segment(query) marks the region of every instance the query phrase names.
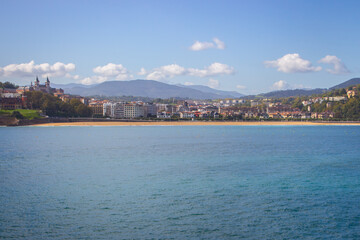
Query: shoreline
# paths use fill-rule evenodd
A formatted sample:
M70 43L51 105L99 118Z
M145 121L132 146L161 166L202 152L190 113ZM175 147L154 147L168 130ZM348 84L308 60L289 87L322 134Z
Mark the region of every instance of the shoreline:
M67 126L360 126L360 122L296 122L266 121L262 122L258 121L252 122L238 122L234 121L228 122L217 122L193 121L155 122L117 122L68 122L48 123L34 124L30 126L44 127Z

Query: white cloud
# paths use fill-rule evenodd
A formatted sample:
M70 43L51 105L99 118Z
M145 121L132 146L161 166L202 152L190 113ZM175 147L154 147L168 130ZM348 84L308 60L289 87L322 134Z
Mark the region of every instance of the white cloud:
M215 89L219 87L219 85L220 85L218 80L213 79L209 79L208 83L207 84L210 88L214 88Z
M323 63L324 63L328 64L333 65L333 69L327 69L328 72L332 74L346 74L350 72L347 68L341 61L338 57L329 55L327 55L318 62Z
M93 69L93 72L98 75L87 77L79 81L82 82L80 83L89 85L90 84L101 83L108 80L120 80L118 81L124 80L128 80L134 77L131 75L129 71L121 64L108 63L107 65L102 66L98 66Z
M139 72L136 74L143 76L141 75L146 75L147 74L147 70L146 72L145 68L141 68L140 72Z
M275 82L272 86L272 88L276 90L283 90L291 88L289 84L285 81L281 80L277 82Z
M100 83L104 82L108 80L108 78L103 76L90 76L92 77L87 77L79 81L83 84L88 85L99 83Z
M68 73L66 74L65 75L66 78L70 78L76 80L80 79L80 76L78 75L73 75Z
M172 64L159 67L154 69L149 72L142 68L140 73L146 73L146 80L160 80L165 79L172 78L176 76L181 76L186 75L190 76L205 77L220 75L225 74L232 74L235 72L234 68L225 64L215 62L209 66L203 69L189 68L187 69L183 67L176 64Z
M241 85L237 85L236 88L239 89L246 89L246 86Z
M277 68L278 71L286 73L294 73L299 72L303 73L308 72L314 72L319 71L322 69L320 66L316 67L312 66L311 62L307 60L301 58L299 54L295 53L293 54L287 54L280 58L276 60L270 61L266 61L264 62L267 67L270 67Z
M191 86L195 84L191 82L190 82L185 82L184 85L187 86Z
M217 38L213 38L213 42L205 42L195 41L195 42L189 49L193 51L199 51L212 48L216 48L221 50L225 49L225 43L220 40Z
M93 72L103 77L106 77L111 78L114 80L127 80L130 78L132 78L132 75L130 75L128 70L121 64L108 63L108 64L103 66L99 66L93 69Z
M52 65L48 63L44 63L36 65L34 61L30 61L29 63L13 64L8 65L0 69L0 76L9 77L32 77L36 75L40 75L42 77L62 77L75 70L75 64L71 63L65 64L60 62L56 62L56 63Z
M225 43L218 39L219 38L214 38L213 41L215 42L216 46L217 49L221 49L221 50L225 49Z
M168 78L172 78L176 76L185 75L186 73L187 72L185 68L176 64L171 64L169 65L161 66L161 67L153 69L152 71L147 74L146 79L151 80L159 80Z
M290 84L283 80L281 80L276 82L272 85L272 89L275 90L280 90L297 89L303 89L305 88L304 85L300 84Z
M193 76L204 77L219 75L224 74L232 74L235 72L234 68L222 63L215 62L209 66L204 68L205 69L200 69L190 68L188 69L189 75Z
M195 51L205 50L206 49L213 48L215 47L214 43L210 42L202 42L196 41L190 48L190 50Z

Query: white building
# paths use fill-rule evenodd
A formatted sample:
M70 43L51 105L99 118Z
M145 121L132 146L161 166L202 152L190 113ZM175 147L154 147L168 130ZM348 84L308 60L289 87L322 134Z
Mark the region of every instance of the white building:
M180 118L194 118L195 117L194 114L195 113L189 112L179 112Z
M169 112L163 111L162 112L158 112L157 114L157 118L166 119L167 119L171 118L171 114Z
M158 113L160 111L166 111L167 107L167 104L156 104Z
M143 105L141 105L134 103L126 103L128 104L124 104L124 118L133 118L144 117L144 109Z
M112 105L112 114L111 116L115 118L123 118L125 117L124 108L125 103L121 102L117 102Z

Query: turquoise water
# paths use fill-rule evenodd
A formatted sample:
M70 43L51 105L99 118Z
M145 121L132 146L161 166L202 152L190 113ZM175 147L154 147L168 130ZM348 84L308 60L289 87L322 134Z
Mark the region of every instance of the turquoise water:
M354 126L167 126L134 127L32 127L0 128L0 238L29 239L259 239L360 239L360 127Z

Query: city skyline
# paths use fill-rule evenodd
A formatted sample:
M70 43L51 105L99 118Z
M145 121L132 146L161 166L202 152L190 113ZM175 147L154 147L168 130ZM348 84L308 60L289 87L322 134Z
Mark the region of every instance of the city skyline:
M196 85L205 85L222 90L234 90L246 94L251 94L283 89L329 87L359 75L357 41L359 33L359 17L356 12L360 4L356 1L300 1L227 1L223 2L209 1L183 1L179 2L155 1L79 1L75 2L65 1L1 1L0 6L0 18L5 24L3 29L0 64L0 81L7 80L21 85L30 83L35 75L52 77L54 83L62 84L75 82L86 84L99 83L105 81L142 79L155 80L173 84Z

